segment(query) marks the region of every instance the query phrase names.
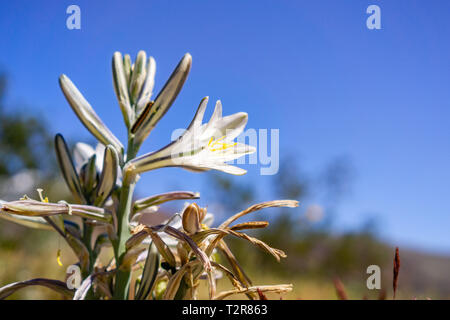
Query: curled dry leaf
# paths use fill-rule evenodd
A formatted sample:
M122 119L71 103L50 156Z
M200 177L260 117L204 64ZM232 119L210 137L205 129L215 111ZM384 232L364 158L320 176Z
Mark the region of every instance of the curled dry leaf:
M69 290L64 282L57 280L49 279L37 278L34 279L12 283L0 288L0 301L6 298L14 293L18 290L30 286L44 286L53 290L63 295L67 298L71 299L75 293L71 290Z
M252 212L254 212L265 208L274 207L297 207L298 205L298 201L294 200L277 200L273 201L269 201L253 205L250 207L234 215L228 219L219 226L219 228L223 228L227 227L233 222L239 218Z
M292 291L293 286L291 285L293 284L281 284L279 285L271 285L257 286L246 288L240 289L236 289L222 292L213 299L216 300L221 300L232 295L238 294L253 293L257 293L259 292L264 293L268 292L275 293L284 293Z

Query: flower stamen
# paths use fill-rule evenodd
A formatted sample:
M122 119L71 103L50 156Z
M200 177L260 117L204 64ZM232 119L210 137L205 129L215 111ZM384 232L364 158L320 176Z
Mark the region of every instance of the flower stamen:
M41 188L37 188L39 189L36 189L39 194L40 200L40 201L45 203L49 203L49 201L48 197L45 197L44 199L43 193L43 189Z
M237 142L236 142L232 144L225 142L220 142L227 136L223 136L219 138L215 140L214 141L214 137L211 137L210 141L208 143L208 147L211 152L220 151L222 151L228 149L237 145Z

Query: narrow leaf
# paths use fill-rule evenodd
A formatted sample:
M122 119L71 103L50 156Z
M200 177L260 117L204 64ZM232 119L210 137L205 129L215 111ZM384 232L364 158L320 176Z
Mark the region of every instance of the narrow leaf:
M165 242L162 240L158 234L154 232L150 232L150 235L153 241L159 252L164 259L171 267L175 267L176 265L176 261L174 256L172 252Z
M221 300L229 296L237 294L261 293L265 292L282 293L292 291L292 284L282 284L278 285L274 285L256 286L247 288L237 289L226 291L221 292L220 294L215 297L215 300Z
M81 240L75 237L68 233L65 238L67 242L77 256L79 260L81 269L84 270L88 270L89 266L89 252L87 248L82 242Z
M182 200L197 199L201 196L198 192L180 191L173 191L175 192L170 192L151 196L135 201L134 206L134 211L137 212L141 211L149 207L159 205L166 202L174 200Z
M247 229L253 229L264 228L268 226L269 224L269 222L265 221L249 221L251 222L240 223L242 224L237 224L231 227L230 229L236 231Z
M256 204L234 215L228 219L219 226L219 228L223 228L227 227L233 222L239 218L243 216L252 212L271 207L298 207L298 201L294 200L275 200L273 201L269 201Z
M0 218L28 227L38 229L49 230L53 230L53 228L46 222L44 218L40 217L33 217L23 216L12 214L11 214L4 212L0 212Z
M237 260L234 255L231 251L226 243L222 240L220 241L219 242L219 248L222 253L225 257L231 266L234 272L234 273L244 287L248 287L252 285L252 283L250 279L245 272L242 267ZM245 294L249 297L248 298L253 300L256 299L256 294L250 292Z
M6 298L14 293L18 290L30 286L44 286L53 290L63 295L68 298L73 298L73 291L69 290L64 282L57 280L49 279L37 278L34 279L23 281L12 283L0 288L0 301Z
M136 300L145 300L150 294L155 283L156 278L158 273L159 265L160 261L158 252L152 242L149 247L147 256L146 260L142 274L141 285L140 283L139 289L135 297Z
M184 265L170 278L163 296L163 300L173 300L175 297L181 282L184 276L190 268L199 263L200 262L194 260Z

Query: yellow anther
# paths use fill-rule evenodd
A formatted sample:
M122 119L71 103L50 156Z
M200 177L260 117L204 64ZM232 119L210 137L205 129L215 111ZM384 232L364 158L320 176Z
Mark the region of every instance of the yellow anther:
M63 265L61 261L61 249L58 249L57 254L57 262L60 267L64 266Z
M220 151L225 150L229 148L233 147L238 144L237 143L231 144L225 143L221 143L221 146L219 148L209 149L212 151Z
M41 202L43 202L48 203L49 201L48 197L45 197L44 199L43 194L43 189L41 188L37 188L39 189L36 189L39 194L39 195Z
M208 230L209 228L206 224L202 223L201 226L203 230Z

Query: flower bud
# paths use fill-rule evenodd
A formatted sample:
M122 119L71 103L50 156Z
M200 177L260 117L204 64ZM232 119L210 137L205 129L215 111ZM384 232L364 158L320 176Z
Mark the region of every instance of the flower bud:
M183 212L182 219L182 225L184 230L189 234L194 234L200 231L201 227L200 223L201 221L202 209L199 208L197 204L193 203L188 206L187 206Z
M79 174L80 180L84 188L85 195L89 195L96 186L98 181L99 176L95 165L96 159L96 155L94 154L81 168Z

